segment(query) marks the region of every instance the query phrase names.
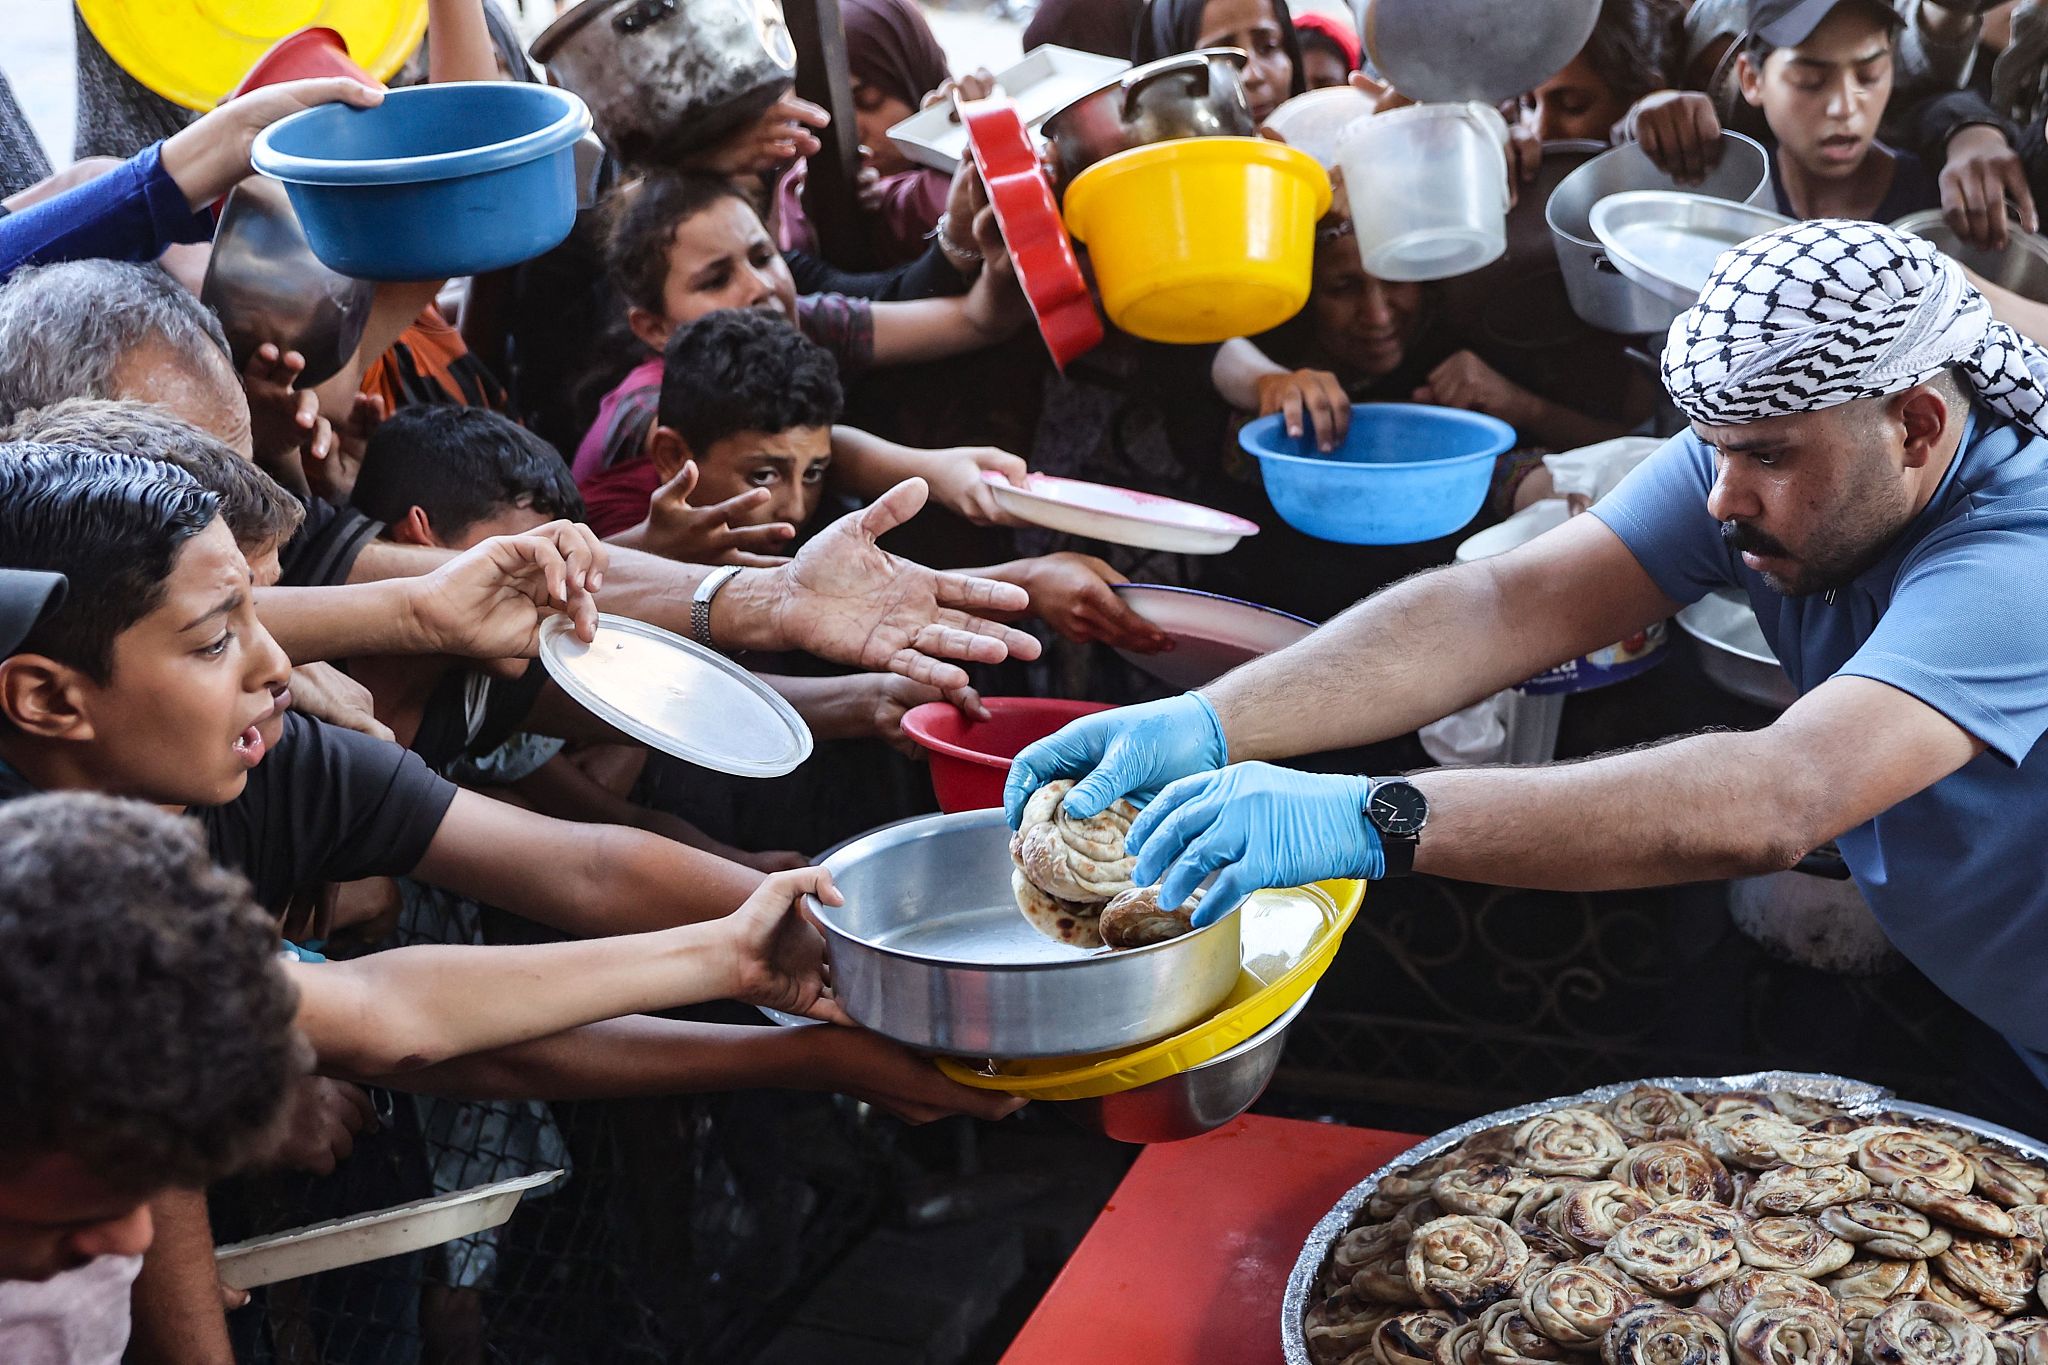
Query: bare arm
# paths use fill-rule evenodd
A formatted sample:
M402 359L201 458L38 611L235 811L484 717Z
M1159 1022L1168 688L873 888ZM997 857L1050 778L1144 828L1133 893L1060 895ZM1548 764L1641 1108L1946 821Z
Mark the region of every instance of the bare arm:
M1639 631L1676 610L1620 539L1595 517L1581 516L1507 554L1410 577L1351 609L1296 645L1243 666L1202 691L1218 712L1231 761L1280 758L1370 743L1408 732L1568 660ZM1326 704L1302 706L1303 697L1321 698Z
M1985 746L1933 708L1888 685L1857 677L1838 677L1813 690L1766 729L1746 733L1715 732L1579 763L1519 769L1481 768L1433 771L1413 778L1430 799L1430 820L1415 861L1418 871L1492 884L1595 890L1743 876L1789 868L1804 854L1947 776L1981 753Z
M369 655L407 655L432 652L416 615L412 580L402 578L325 587L268 587L256 591L257 613L268 631L296 664Z
M222 1289L214 1263L214 1246L204 1191L167 1190L150 1203L155 1235L131 1294L132 1336L124 1359L146 1365L234 1365L224 1314Z
M457 793L415 876L484 903L497 905L564 932L582 936L630 933L716 919L734 910L764 880L758 872L640 830L557 821L468 791Z
M1017 308L1010 305L1010 295L1017 295L1013 277L984 272L966 295L901 301L882 301L872 304L874 361L877 366L905 365L948 358L992 345L1015 332L1022 318Z

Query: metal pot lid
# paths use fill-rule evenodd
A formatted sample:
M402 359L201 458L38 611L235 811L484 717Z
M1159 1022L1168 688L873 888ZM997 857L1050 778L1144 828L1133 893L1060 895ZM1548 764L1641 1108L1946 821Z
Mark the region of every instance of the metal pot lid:
M1420 102L1482 101L1491 104L1520 96L1542 84L1572 62L1590 38L1599 15L1600 0L1433 0L1362 0L1364 43L1376 69L1403 95ZM1515 34L1515 41L1501 41L1504 34Z
M1662 191L1631 191L1602 198L1591 210L1591 227L1616 268L1629 280L1670 303L1683 307L1695 303L1723 253L1747 240L1792 223L1792 219L1769 210L1697 194Z
M594 641L589 646L578 640L567 617L552 616L540 630L540 660L558 685L595 715L647 746L712 770L748 777L777 777L795 770L812 752L812 734L793 708L759 679L721 655L654 625L601 613Z
M1188 68L1196 58L1205 63L1220 60L1228 61L1241 71L1249 64L1249 54L1239 48L1211 48L1173 55L1122 71L1070 99L1040 120L1040 127L1052 133L1054 125L1066 111L1109 90L1120 88L1134 90L1167 73Z

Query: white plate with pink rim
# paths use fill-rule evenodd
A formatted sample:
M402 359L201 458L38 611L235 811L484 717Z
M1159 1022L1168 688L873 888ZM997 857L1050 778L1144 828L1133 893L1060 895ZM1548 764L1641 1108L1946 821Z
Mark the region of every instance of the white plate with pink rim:
M1218 554L1232 549L1242 538L1259 533L1259 526L1245 519L1187 502L1118 487L1036 473L1027 474L1024 487L1015 486L997 472L985 471L982 477L992 488L998 504L1005 512L1032 525L1130 547L1182 554Z

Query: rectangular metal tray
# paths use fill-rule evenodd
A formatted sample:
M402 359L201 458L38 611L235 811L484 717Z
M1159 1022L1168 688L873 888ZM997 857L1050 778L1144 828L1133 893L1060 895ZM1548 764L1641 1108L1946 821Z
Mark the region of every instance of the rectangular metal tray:
M1889 1090L1872 1084L1820 1073L1771 1071L1719 1077L1661 1077L1619 1082L1486 1115L1434 1135L1379 1168L1342 1196L1310 1233L1287 1284L1281 1308L1281 1339L1287 1365L1313 1365L1302 1328L1311 1293L1332 1247L1389 1172L1436 1155L1481 1132L1563 1108L1604 1104L1640 1084L1690 1092L1785 1091L1833 1103L1853 1115L1892 1111L1954 1126L2005 1146L2033 1160L2048 1162L2048 1149L2010 1129L1938 1108L1896 1099Z
M996 75L997 88L1011 99L1026 127L1032 128L1078 96L1092 91L1130 67L1128 61L1046 44ZM968 152L965 128L956 118L952 101L943 101L890 128L888 135L908 158L924 166L952 175Z

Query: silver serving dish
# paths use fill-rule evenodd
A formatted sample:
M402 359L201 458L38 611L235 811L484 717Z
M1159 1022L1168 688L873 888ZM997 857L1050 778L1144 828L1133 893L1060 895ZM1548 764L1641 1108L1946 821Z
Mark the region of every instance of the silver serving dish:
M1632 143L1604 152L1567 176L1547 198L1543 207L1573 310L1589 325L1623 335L1644 335L1666 331L1681 308L1638 287L1614 268L1590 224L1593 207L1609 195L1638 190L1682 191L1740 203L1764 204L1771 194L1768 155L1760 144L1739 134L1723 132L1721 158L1699 185L1682 185L1655 165L1641 147Z
M1243 664L1296 643L1315 631L1315 623L1280 610L1225 596L1174 586L1124 583L1111 589L1138 615L1173 639L1174 649L1152 654L1122 649L1117 651L1126 662L1181 691L1196 689Z
M1964 1129L2034 1160L2048 1161L2048 1149L2015 1131L1935 1107L1898 1100L1884 1087L1831 1075L1780 1070L1719 1077L1662 1077L1613 1083L1575 1094L1507 1109L1459 1125L1411 1147L1348 1191L1313 1228L1289 1278L1281 1310L1282 1345L1287 1365L1313 1365L1303 1334L1303 1318L1332 1246L1388 1173L1436 1155L1485 1130L1524 1121L1537 1115L1569 1107L1604 1104L1640 1084L1691 1092L1784 1091L1834 1103L1853 1115L1897 1112Z
M1119 1093L1084 1100L1044 1101L1083 1127L1123 1142L1143 1144L1179 1141L1214 1130L1245 1112L1266 1090L1283 1054L1286 1032L1307 1003L1312 989L1272 1023L1225 1053L1184 1072Z
M1062 187L1091 165L1117 153L1160 142L1196 136L1252 136L1257 128L1244 94L1240 74L1248 61L1247 54L1236 48L1217 48L1176 55L1133 68L1067 103L1046 117L1039 130L1050 145L1054 178Z
M777 0L585 0L551 23L531 45L531 56L563 87L585 99L603 141L622 161L637 165L668 165L758 118L795 80L795 47Z
M1746 595L1737 590L1719 589L1682 610L1676 618L1680 627L1700 643L1701 665L1709 680L1736 697L1776 710L1783 710L1799 698L1797 691L1772 651Z
M2022 230L2016 223L2008 223L2008 246L2002 251L1982 249L1963 243L1938 210L1927 210L1905 217L1890 225L1898 231L1921 237L1980 277L2038 303L2048 303L2048 238Z
M1534 89L1569 65L1591 37L1600 13L1601 0L1433 0L1354 0L1361 10L1360 28L1375 68L1402 94L1420 102L1504 101Z
M1696 302L1723 253L1755 237L1791 224L1793 220L1767 209L1686 192L1630 191L1603 199L1592 209L1591 226L1613 264L1627 279L1681 310Z
M1207 928L1161 944L1122 952L1080 949L1042 936L1023 919L1011 891L1010 832L1000 809L915 818L874 830L831 851L822 861L845 897L840 907L807 902L825 937L835 996L856 1022L920 1050L964 1057L1018 1059L1065 1057L1138 1046L1179 1032L1211 1014L1234 987L1241 968L1240 918L1232 912Z
M374 302L375 284L335 273L314 256L281 182L252 175L230 192L221 213L201 291L201 303L218 314L238 371L264 342L301 354L307 363L297 382L301 389L318 385L339 372L356 351Z

